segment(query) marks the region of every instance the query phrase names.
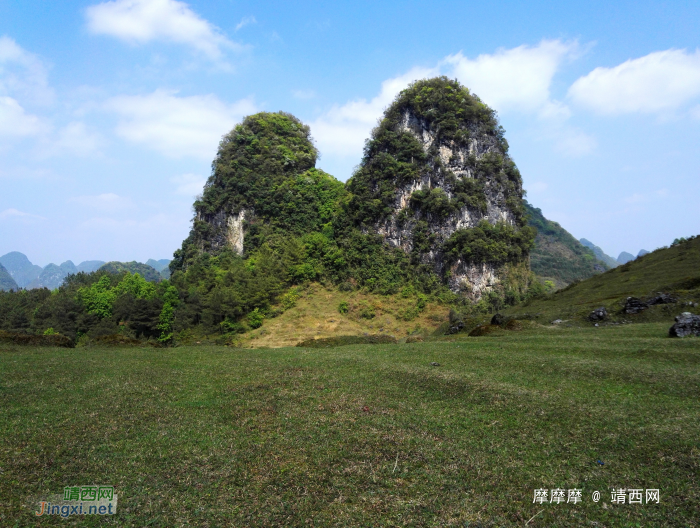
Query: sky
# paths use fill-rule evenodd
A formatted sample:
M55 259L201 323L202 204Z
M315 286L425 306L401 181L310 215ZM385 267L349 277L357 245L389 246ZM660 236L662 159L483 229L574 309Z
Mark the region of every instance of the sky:
M286 110L309 125L321 156L316 166L345 182L360 162L364 141L396 94L414 80L443 74L459 81L498 112L514 160L522 174L528 200L575 236L589 239L611 256L669 245L675 238L700 234L700 1L475 2L357 1L311 2L133 0L91 1L0 0L0 254L20 250L38 265L67 261L169 259L189 232L194 197L203 190L220 138L250 113Z

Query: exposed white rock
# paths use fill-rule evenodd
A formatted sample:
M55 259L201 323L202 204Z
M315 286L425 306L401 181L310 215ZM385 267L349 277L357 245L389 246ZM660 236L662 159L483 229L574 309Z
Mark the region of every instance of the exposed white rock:
M233 214L227 218L227 228L226 237L228 245L239 255L243 255L244 233L244 223L246 214L246 210L242 210L237 214Z

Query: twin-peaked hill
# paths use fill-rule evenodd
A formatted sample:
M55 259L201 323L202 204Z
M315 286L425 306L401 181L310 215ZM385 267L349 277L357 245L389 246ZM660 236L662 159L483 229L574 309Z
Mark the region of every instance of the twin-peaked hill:
M252 262L244 269L253 270L261 258L271 258L286 269L278 279L292 283L308 279L327 280L351 288L358 284L371 290L390 294L411 282L424 291L442 287L477 300L488 292L519 298L531 280L527 257L536 232L526 223L521 176L508 154L508 145L493 111L457 82L443 77L416 82L398 95L368 140L361 164L346 186L315 167L317 154L307 126L287 113L262 113L250 116L222 139L212 171L201 198L196 201L193 228L170 266L173 272L182 271L213 256L238 255Z

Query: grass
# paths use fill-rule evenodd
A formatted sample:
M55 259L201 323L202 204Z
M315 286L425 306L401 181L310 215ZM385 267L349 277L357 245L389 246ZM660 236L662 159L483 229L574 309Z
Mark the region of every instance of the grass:
M0 525L5 526L368 526L526 526L555 527L589 526L612 527L698 526L700 515L700 339L667 339L668 325L656 323L602 328L529 328L477 338L459 336L432 342L390 345L356 345L327 349L282 348L272 350L217 347L67 349L0 346ZM120 498L115 518L34 517L39 499L62 492L64 485L113 484ZM660 488L661 504L611 505L610 488ZM582 488L582 504L532 504L534 488ZM601 503L590 500L594 489L603 493Z
M579 323L585 321L586 316L595 308L603 306L613 315L612 321L640 322L669 321L669 328L673 322L673 317L684 311L697 313L697 309L684 307L683 302L700 302L700 237L672 247L660 249L628 263L578 283L573 284L544 298L506 309L502 312L511 315L530 313L540 322L549 322L555 319L569 319ZM656 305L638 315L621 315L621 310L627 297L652 297L657 292L673 292L681 304Z
M238 338L242 347L277 347L294 346L299 342L314 338L319 339L334 338L340 336L386 334L400 339L412 334L431 334L448 319L449 307L430 302L420 311L416 310L416 298L403 298L399 295L381 296L357 292L342 292L312 283L300 292L300 297L294 306L275 318L266 319L262 327ZM347 302L349 309L348 313L342 315L338 309L341 302ZM362 317L363 310L372 317Z

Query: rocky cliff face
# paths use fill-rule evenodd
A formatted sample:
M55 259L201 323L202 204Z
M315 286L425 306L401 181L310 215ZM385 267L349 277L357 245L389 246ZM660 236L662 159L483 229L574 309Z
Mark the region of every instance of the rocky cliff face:
M351 208L355 221L367 231L377 231L389 245L401 248L417 262L431 268L444 279L453 291L463 291L478 299L497 284L504 265L525 263L533 232L525 226L522 202L522 182L518 171L508 154L508 145L492 111L456 82L442 78L417 82L402 93L387 111L367 146L361 166L347 186L352 193Z

